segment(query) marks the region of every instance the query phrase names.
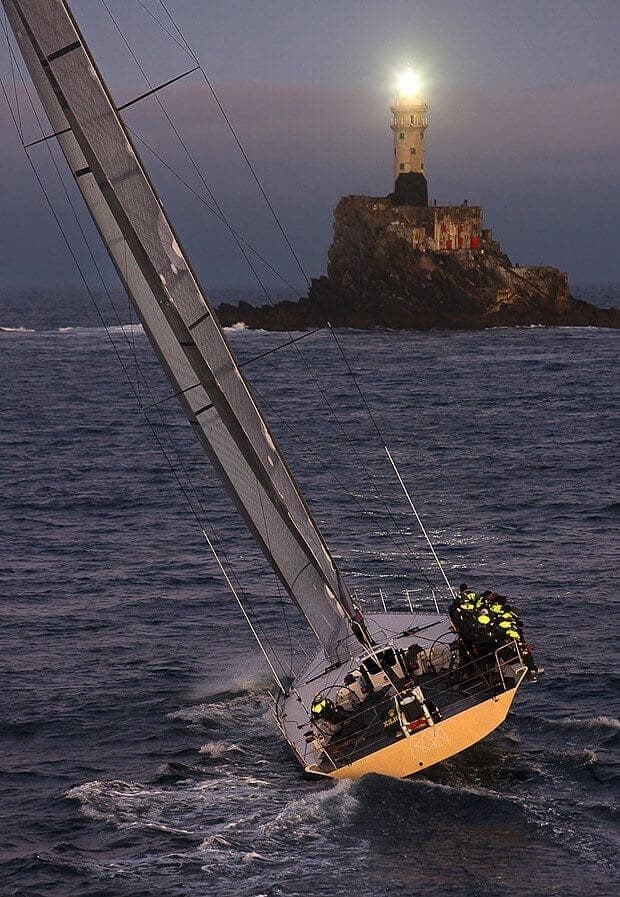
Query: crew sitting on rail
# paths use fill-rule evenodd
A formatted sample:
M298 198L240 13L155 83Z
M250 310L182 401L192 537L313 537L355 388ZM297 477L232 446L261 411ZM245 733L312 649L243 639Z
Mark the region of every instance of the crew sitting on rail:
M516 612L504 597L490 592L483 593L487 598L487 612L491 619L491 623L494 634L494 639L498 647L512 640L516 641L528 672L527 676L530 681L537 681L536 674L544 671L542 667L537 667L532 656L531 647L525 642L522 621Z
M475 602L478 597L475 592L471 591L465 583L461 583L459 590L459 595L455 597L449 608L449 616L457 632L467 615L475 609Z
M469 658L489 655L498 648L512 641L516 641L528 671L528 679L536 681L536 674L543 672L543 668L537 667L533 659L530 646L526 644L523 633L523 624L514 609L512 609L505 598L488 590L479 596L464 583L460 586L459 595L451 604L449 610L450 618L459 636L459 646L462 666Z

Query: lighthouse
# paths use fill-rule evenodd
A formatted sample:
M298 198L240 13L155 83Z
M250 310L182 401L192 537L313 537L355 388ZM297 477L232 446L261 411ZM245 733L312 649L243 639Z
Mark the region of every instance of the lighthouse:
M428 107L426 101L421 97L419 80L409 67L399 80L398 92L391 107L392 118L391 127L394 137L394 182L396 183L401 175L413 175L420 181L420 176L425 179L424 156L424 136L428 123L426 115Z

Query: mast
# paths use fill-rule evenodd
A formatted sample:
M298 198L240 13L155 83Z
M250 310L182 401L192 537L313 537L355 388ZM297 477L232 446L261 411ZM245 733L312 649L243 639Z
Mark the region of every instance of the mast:
M353 605L334 561L235 360L210 303L196 277L65 0L2 0L33 82L74 177L118 273L192 427L253 534L293 601L298 605L330 659L337 660L339 641L348 634Z

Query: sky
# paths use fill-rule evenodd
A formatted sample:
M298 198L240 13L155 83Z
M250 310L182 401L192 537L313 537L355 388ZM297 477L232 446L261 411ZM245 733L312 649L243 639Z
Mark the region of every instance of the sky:
M445 204L483 204L486 222L509 256L521 264L550 264L568 272L572 284L620 282L618 211L620 202L620 6L615 2L443 0L433 2L358 0L167 0L166 6L192 46L222 102L308 275L324 274L331 235L333 209L342 194L386 195L392 188L392 138L389 107L400 71L409 63L419 73L429 108L425 166L430 196ZM232 226L250 240L300 295L305 291L302 273L291 258L199 72L158 93ZM0 286L7 288L54 288L79 286L80 279L31 171L0 92ZM139 141L145 141L201 195L205 189L152 97L126 111L125 120L139 137L138 146L194 265L208 289L252 288L256 281L223 226ZM152 83L161 83L189 69L193 63L146 9L172 30L160 0L105 0ZM100 0L81 0L70 4L115 98L121 103L149 89ZM47 144L30 151L73 242L80 241L50 159ZM40 136L21 89L17 91L28 140ZM4 84L12 91L10 60L3 34L0 67ZM281 282L262 266L259 273L270 286Z

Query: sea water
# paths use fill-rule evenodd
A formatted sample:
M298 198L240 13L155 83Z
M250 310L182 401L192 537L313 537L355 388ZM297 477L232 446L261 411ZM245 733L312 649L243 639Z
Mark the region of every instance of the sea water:
M289 337L239 328L227 333L348 583L367 595L380 588L389 596L441 579L384 455L383 442L390 447L450 579L513 596L545 675L519 692L507 722L478 746L407 781L370 776L352 784L306 781L271 719L273 680L202 538L200 525L211 534L283 676L313 643L268 570L201 453L125 301L101 311L106 328L82 295L51 293L4 295L0 303L2 616L0 893L22 897L194 897L452 895L456 897L610 897L618 892L616 808L618 716L617 631L613 629L616 589L612 536L619 509L614 489L615 332L595 327L416 333L339 331L338 337L354 378L329 332L319 332L262 359L252 360ZM610 305L620 294L612 288L589 296Z

